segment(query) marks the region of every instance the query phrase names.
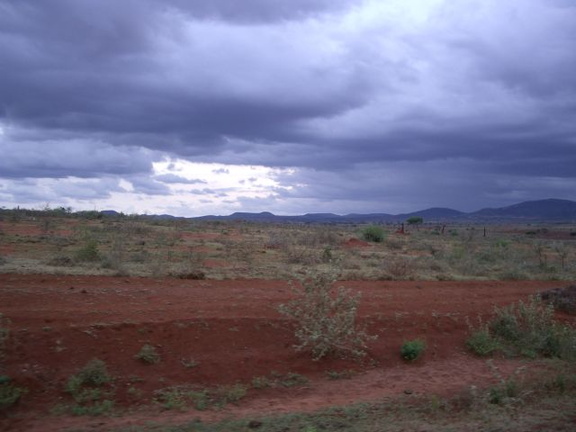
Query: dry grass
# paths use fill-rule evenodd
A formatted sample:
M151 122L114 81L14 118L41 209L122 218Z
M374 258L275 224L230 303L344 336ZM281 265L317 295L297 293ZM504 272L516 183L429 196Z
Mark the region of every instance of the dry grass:
M309 270L323 271L330 267L339 268L341 279L434 280L490 279L535 279L576 280L576 237L568 234L576 230L570 225L534 228L530 226L501 227L489 226L485 237L480 226L457 224L447 227L441 235L434 225L425 224L408 235L397 234L395 225L384 225L385 241L378 243L350 243L350 239L361 240L364 226L346 225L285 225L239 222L221 222L174 220L155 220L135 217L88 219L67 215L57 215L13 218L0 211L0 239L4 248L0 272L170 277L199 274L211 279L244 278L290 279Z

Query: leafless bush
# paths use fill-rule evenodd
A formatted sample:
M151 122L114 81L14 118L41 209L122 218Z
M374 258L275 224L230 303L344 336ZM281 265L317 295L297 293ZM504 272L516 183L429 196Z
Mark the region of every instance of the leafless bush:
M285 252L287 257L288 262L292 264L313 265L319 264L322 260L322 253L315 249L307 246L299 245L291 245L287 247Z
M415 263L413 259L408 257L393 257L385 262L384 267L385 274L389 276L393 279L408 279L414 276L416 272L416 267Z

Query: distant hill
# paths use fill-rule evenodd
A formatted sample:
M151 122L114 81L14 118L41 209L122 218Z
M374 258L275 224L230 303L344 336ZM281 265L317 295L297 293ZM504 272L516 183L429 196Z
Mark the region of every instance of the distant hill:
M452 219L457 218L461 216L467 214L462 212L448 208L431 208L429 209L423 210L406 214L397 215L396 217L400 218L407 219L411 217L421 217L425 220L431 220Z
M468 214L468 217L476 218L485 220L494 219L539 220L546 221L576 221L576 202L567 200L555 199L544 199L546 200L528 201L501 208L487 208Z
M404 221L411 217L422 217L425 222L453 222L460 221L493 223L511 221L542 222L576 222L576 201L556 199L545 199L534 201L528 201L501 208L487 208L474 212L467 213L448 208L431 208L414 212L395 215L383 213L338 215L331 213L311 213L295 216L278 216L268 212L255 213L243 212L234 213L228 216L203 216L195 219L220 220L238 220L282 223L286 222L301 223L376 223L399 222Z

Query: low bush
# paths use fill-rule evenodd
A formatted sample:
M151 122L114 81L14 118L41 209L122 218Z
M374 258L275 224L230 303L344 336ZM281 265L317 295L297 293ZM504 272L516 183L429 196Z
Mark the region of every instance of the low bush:
M406 341L402 346L400 351L403 359L411 361L415 360L421 356L425 349L425 344L423 341L416 339L417 340Z
M303 290L297 292L299 297L286 304L280 305L279 311L283 314L295 319L297 323L295 334L300 343L296 346L297 350L310 350L315 361L332 354L344 355L351 354L356 357L365 356L366 343L377 337L368 335L363 329L359 328L356 322L357 311L360 295L352 295L350 291L342 287L335 289L331 288L335 279L326 274L319 274L302 281Z
M108 373L106 363L98 359L93 359L82 368L77 374L70 377L67 383L66 391L72 394L76 393L77 390L84 386L99 387L112 381L112 379Z
M481 323L480 327L476 329L472 329L471 333L466 342L467 347L476 354L480 356L487 356L498 350L500 347L500 345L496 339L492 335L487 325Z
M491 387L488 392L488 401L490 404L503 405L507 404L511 400L513 400L519 397L520 393L518 384L514 378L511 378L502 382L498 385Z
M521 301L506 307L494 308L494 316L486 325L472 331L467 343L468 347L478 354L485 355L501 349L510 355L519 355L533 358L538 356L559 358L567 360L576 360L576 330L554 320L554 307L545 303L533 296L528 303Z
M113 393L104 387L112 382L112 378L109 374L105 362L98 359L93 359L80 370L77 374L73 375L68 379L65 390L71 395L75 402L73 406L61 406L62 412L69 412L74 415L101 415L109 412L114 406L114 402L111 398Z
M26 391L25 389L18 387L12 383L10 377L2 375L4 376L0 376L0 411L15 405Z
M379 243L384 241L386 236L385 237L385 232L383 228L374 224L363 229L362 234L362 238L366 241Z
M98 243L94 240L88 240L83 247L76 251L74 258L77 262L95 262L100 260L101 256L98 247Z
M155 347L149 344L144 344L141 349L135 356L135 358L147 364L156 364L160 362L161 358Z

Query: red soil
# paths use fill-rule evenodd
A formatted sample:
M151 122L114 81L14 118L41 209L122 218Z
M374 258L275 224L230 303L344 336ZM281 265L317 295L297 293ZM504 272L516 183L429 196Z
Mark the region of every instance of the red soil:
M378 399L403 393L452 394L470 385L484 386L495 380L486 362L467 355L464 344L468 328L466 320L489 314L494 305L505 305L558 285L544 281L482 282L428 282L353 281L340 284L362 293L360 319L378 339L370 344L369 357L361 364L348 360L331 359L313 362L307 354L294 352L293 323L276 311L278 305L289 300L294 295L286 282L257 280L187 280L77 276L0 275L0 311L12 322L2 373L29 390L20 403L0 425L1 430L53 431L88 425L99 425L96 430L148 421L182 422L196 418L211 420L233 416L246 416L318 409L322 407ZM310 384L289 389L250 390L247 399L218 411L161 412L160 406L150 404L154 390L185 383L206 387L240 382L249 384L254 376L270 376L273 371L282 374L297 372L311 379ZM63 391L67 378L95 357L105 361L114 378L117 405L132 408L131 414L120 418L76 418L49 415L54 404L71 401ZM421 338L427 342L426 355L414 364L406 364L400 359L399 350L403 340ZM163 360L156 365L145 365L133 357L145 343L155 345ZM359 372L350 380L329 381L325 372L350 369ZM504 375L518 367L514 361L495 360ZM199 365L188 369L181 361L192 359ZM137 400L127 391L131 387L137 388L141 395Z
M371 245L370 243L355 238L351 238L346 241L342 244L346 247L349 248L366 247L370 247Z

